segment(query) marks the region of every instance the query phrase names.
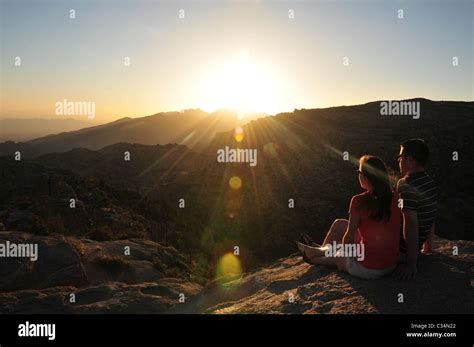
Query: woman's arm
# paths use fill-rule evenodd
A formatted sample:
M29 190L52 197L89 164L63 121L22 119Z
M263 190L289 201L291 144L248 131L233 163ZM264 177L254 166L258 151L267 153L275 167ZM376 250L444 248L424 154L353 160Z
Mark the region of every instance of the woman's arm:
M360 220L360 216L357 214L350 214L349 216L349 220L347 228L342 240L343 245L344 244L353 242L355 233L356 233Z

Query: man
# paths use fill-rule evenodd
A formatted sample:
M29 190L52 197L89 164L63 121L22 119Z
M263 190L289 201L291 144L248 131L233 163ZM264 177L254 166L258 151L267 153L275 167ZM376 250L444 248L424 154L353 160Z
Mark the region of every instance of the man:
M431 244L434 233L435 220L437 212L437 201L438 197L436 184L425 171L425 167L429 156L429 150L425 142L421 139L410 139L402 144L398 158L399 168L403 177L397 182L397 191L400 196L403 219L403 223L400 247L401 256L403 263L399 265L397 273L401 279L408 279L415 278L417 271L417 260L420 250L424 253L431 251Z

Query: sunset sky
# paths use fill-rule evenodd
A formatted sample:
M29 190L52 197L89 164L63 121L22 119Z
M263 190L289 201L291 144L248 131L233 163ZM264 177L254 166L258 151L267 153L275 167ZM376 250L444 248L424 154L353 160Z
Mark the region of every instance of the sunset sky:
M64 100L96 102L97 121L107 121L127 116L143 116L159 112L195 108L211 111L223 107L233 107L243 112L258 111L274 114L299 108L311 108L362 103L375 100L424 97L436 100L473 100L473 1L185 1L33 1L1 1L1 114L2 118L21 117L55 118L55 102ZM452 57L459 57L459 66L452 66ZM76 19L69 19L70 9L75 9ZM404 19L398 19L398 9L404 10ZM15 66L15 57L21 57L21 66ZM124 57L130 57L130 66L124 66ZM179 18L179 9L184 9L185 19ZM288 18L290 8L294 11L294 19ZM349 66L343 64L344 56L349 58Z

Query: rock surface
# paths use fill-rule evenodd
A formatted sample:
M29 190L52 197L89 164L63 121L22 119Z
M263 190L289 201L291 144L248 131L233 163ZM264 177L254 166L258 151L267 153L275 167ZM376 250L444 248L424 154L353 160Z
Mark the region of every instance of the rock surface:
M0 243L25 243L38 244L38 261L32 261L28 258L0 258L0 313L155 313L168 311L170 307L179 303L179 295L184 294L186 298L195 295L201 290L201 286L187 281L186 276L189 270L182 257L173 247L164 247L155 242L139 239L100 242L72 237L40 236L19 232L5 231L0 233ZM75 293L75 303L70 302L71 293ZM126 255L126 247L129 247L130 255Z
M150 241L136 239L132 240L99 242L68 237L45 237L15 232L0 232L0 241L35 242L39 243L39 261L34 262L1 258L0 277L0 313L211 313L215 314L252 313L276 314L419 313L470 313L474 312L473 297L474 241L450 241L439 238L434 239L434 252L420 258L418 275L415 281L403 282L391 277L371 281L358 279L344 273L320 266L311 266L303 262L300 256L294 255L278 260L272 265L244 275L238 280L221 285L216 281L203 287L186 279L187 266L182 256L175 250ZM123 256L124 246L130 246L130 256ZM453 246L458 246L459 255L453 255ZM70 293L75 293L75 303L70 302ZM398 303L399 294L403 294L404 303ZM181 293L185 298L184 304L179 301Z
M404 314L454 313L472 313L474 309L474 278L473 274L474 264L474 243L469 241L452 241L436 238L433 245L433 253L420 257L417 279L413 281L401 281L391 276L376 280L366 280L355 278L345 273L325 267L306 264L297 254L280 260L270 267L261 269L243 277L234 284L228 284L229 289L226 294L221 288L205 288L202 294L195 299L195 311L220 314L231 313L296 313L360 314L367 313ZM453 246L458 246L459 255L453 255ZM404 303L398 303L399 293L403 294ZM295 301L290 303L290 293Z

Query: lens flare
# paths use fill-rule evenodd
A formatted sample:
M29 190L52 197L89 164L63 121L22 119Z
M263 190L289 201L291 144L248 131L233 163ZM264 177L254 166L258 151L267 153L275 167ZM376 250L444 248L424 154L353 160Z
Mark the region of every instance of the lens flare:
M278 144L269 142L271 143L269 143L265 144L263 149L264 155L272 158L276 158L278 156L279 148Z
M229 290L235 289L239 285L238 281L241 277L242 273L242 269L239 258L232 253L227 253L218 260L216 271L216 279L222 289Z
M233 190L237 190L241 188L242 184L242 182L241 178L237 176L232 176L229 181L229 185Z
M243 131L243 130L240 126L236 128L234 134L234 139L238 142L242 142L244 136Z

